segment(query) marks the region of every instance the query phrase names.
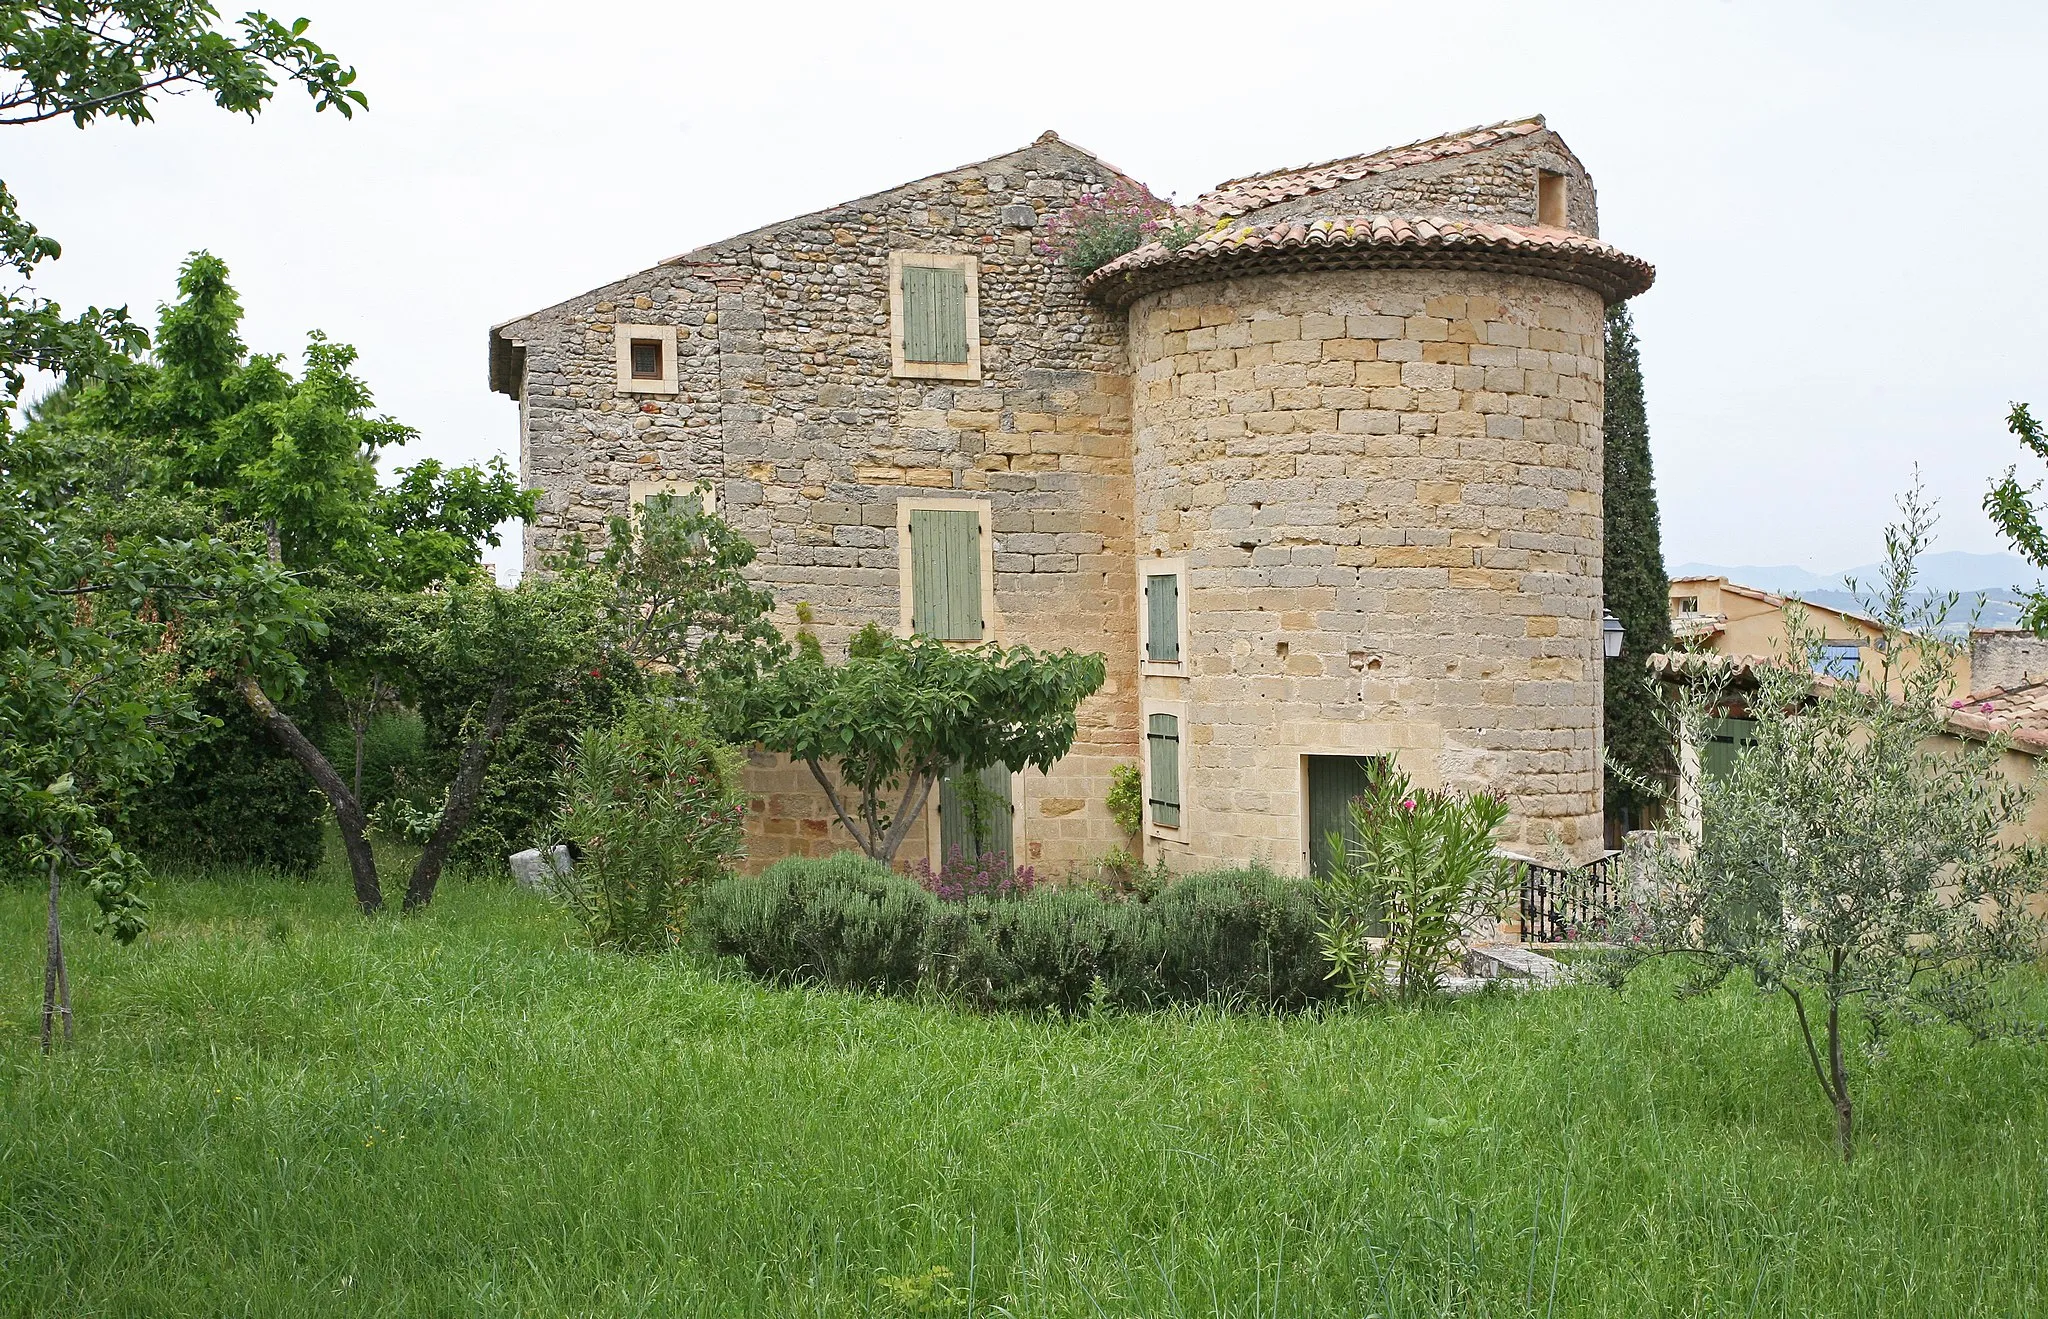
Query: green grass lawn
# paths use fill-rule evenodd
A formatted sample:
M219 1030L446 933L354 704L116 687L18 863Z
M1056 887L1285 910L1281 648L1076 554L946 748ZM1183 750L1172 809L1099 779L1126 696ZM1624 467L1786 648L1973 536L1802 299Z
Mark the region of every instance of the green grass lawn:
M1188 1014L1078 1021L972 1016L929 1005L761 988L673 958L635 961L585 952L546 904L494 884L447 882L428 916L364 922L332 875L315 884L195 882L156 885L153 934L129 950L89 935L83 904L70 911L79 1045L49 1062L36 1053L42 914L36 893L0 889L0 1313L48 1315L883 1315L1070 1316L1631 1315L2041 1315L2048 1304L2048 1056L1931 1035L1901 1042L1865 1082L1862 1155L1845 1169L1782 1005L1740 988L1683 1005L1655 987L1487 996L1431 1010L1274 1019Z

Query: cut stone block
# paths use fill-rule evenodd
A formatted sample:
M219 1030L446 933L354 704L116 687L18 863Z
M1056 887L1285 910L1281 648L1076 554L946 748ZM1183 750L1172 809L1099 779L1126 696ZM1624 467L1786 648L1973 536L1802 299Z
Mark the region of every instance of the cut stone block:
M539 849L530 849L511 855L508 859L515 881L522 889L539 893L551 893L555 879L568 877L572 870L572 863L568 847L558 844L544 853Z

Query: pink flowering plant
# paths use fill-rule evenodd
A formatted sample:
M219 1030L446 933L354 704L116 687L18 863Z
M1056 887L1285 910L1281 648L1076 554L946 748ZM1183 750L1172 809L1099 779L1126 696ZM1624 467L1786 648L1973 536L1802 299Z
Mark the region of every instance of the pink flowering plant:
M1032 866L1014 867L1006 852L990 850L971 857L956 845L946 856L940 869L935 873L928 860L920 858L911 868L911 875L921 886L945 902L964 902L972 898L1006 899L1024 896L1038 886L1038 877Z
M1498 913L1513 886L1510 868L1494 848L1494 837L1508 810L1498 798L1483 793L1466 796L1418 788L1397 768L1382 766L1369 777L1366 792L1351 803L1347 827L1330 835L1332 866L1317 882L1323 909L1318 935L1329 972L1351 997L1417 999L1436 993L1442 978L1463 956L1465 931L1480 918Z
M1184 247L1202 232L1200 224L1182 219L1169 200L1162 200L1141 185L1132 186L1119 183L1085 196L1072 206L1050 217L1035 250L1063 262L1077 277L1082 277L1157 238L1174 251Z

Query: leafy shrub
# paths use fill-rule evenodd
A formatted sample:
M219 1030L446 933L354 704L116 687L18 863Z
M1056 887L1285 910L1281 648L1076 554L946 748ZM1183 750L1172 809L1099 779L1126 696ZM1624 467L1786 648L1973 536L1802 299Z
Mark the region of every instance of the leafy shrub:
M400 797L418 808L426 809L433 794L428 792L426 726L418 713L408 709L381 711L370 718L363 731L361 790L357 798L367 812L374 813L381 804ZM323 731L322 750L334 768L353 787L355 780L355 744L348 725L336 722Z
M505 856L529 846L552 826L567 788L566 772L580 730L613 725L646 689L640 670L620 656L592 663L590 668L549 679L524 692L493 754L470 825L454 850L457 859L475 864L501 865ZM453 781L467 736L463 725L469 703L436 690L427 691L420 703L427 744L423 768L417 776L408 773L408 782L427 792L411 799L416 807L434 807L446 785Z
M824 860L786 859L758 876L725 876L710 886L696 912L697 927L710 952L740 959L752 974L773 981L814 983L900 994L930 987L984 1008L1074 1013L1097 1001L1133 1009L1212 1001L1290 1009L1306 1006L1334 992L1324 973L1312 894L1304 883L1257 869L1213 872L1180 879L1150 902L1127 900L1086 887L1042 888L1017 897L943 902L917 882L850 852Z
M1005 898L1018 896L1036 887L1038 879L1035 869L1029 866L1012 868L1008 853L987 850L970 859L957 845L948 855L939 871L934 872L927 859L921 858L911 867L912 877L924 888L946 902L961 902L973 897Z
M1127 835L1135 838L1142 826L1144 801L1141 772L1136 765L1118 764L1111 769L1111 786L1105 800L1113 822Z
M739 753L710 737L699 714L679 703L647 700L614 727L587 729L578 737L559 829L578 854L571 874L557 879L556 892L583 924L595 945L630 952L658 950L676 942L691 898L739 855L744 816Z
M740 958L754 976L778 982L810 982L897 993L909 991L918 981L926 932L937 913L938 899L916 882L851 850L820 860L786 858L756 876L725 876L706 888L694 918L715 953Z
M285 757L232 691L211 687L200 695L200 707L221 723L181 751L168 777L132 797L120 832L133 849L147 856L212 868L263 868L294 873L308 872L319 864L323 851L324 803L292 761Z
M1175 251L1200 235L1201 226L1180 221L1171 203L1155 196L1141 186L1134 189L1120 184L1086 196L1072 206L1048 219L1044 236L1036 246L1039 253L1060 259L1076 276L1083 277L1156 238Z
M1318 934L1331 975L1353 996L1382 997L1390 992L1407 1001L1437 991L1440 977L1459 959L1464 931L1473 921L1498 911L1511 881L1508 868L1493 850L1494 833L1508 812L1498 799L1482 793L1464 797L1414 787L1404 772L1383 766L1371 774L1365 793L1349 804L1350 836L1333 835L1333 872L1321 882L1326 913Z

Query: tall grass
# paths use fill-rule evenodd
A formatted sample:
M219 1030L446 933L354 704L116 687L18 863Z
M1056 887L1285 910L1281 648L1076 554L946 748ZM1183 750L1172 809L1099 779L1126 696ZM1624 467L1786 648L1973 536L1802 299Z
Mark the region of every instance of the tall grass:
M80 1045L48 1062L35 1053L39 909L33 893L0 890L0 1313L50 1315L893 1315L1055 1316L1622 1315L2021 1315L2048 1312L2048 1064L2037 1052L1930 1036L1900 1042L1865 1083L1869 1138L1855 1167L1842 1166L1780 1006L1739 988L1683 1005L1655 987L1491 996L1420 1011L1231 1017L1205 1011L1085 1020L961 1014L941 1005L762 987L671 957L636 961L584 951L545 903L492 884L449 883L425 917L363 921L341 884L250 880L159 885L153 935L134 949L74 938Z

